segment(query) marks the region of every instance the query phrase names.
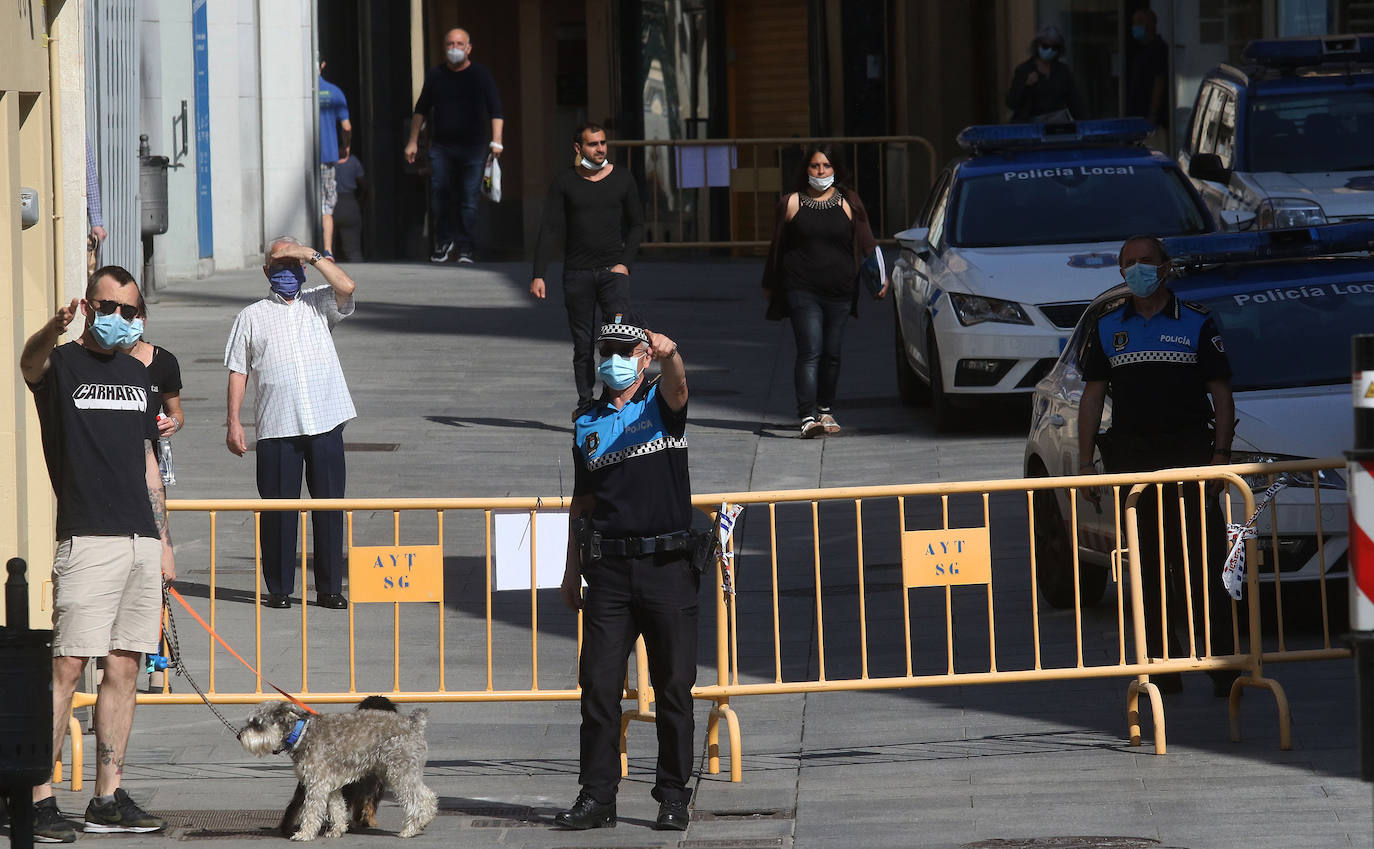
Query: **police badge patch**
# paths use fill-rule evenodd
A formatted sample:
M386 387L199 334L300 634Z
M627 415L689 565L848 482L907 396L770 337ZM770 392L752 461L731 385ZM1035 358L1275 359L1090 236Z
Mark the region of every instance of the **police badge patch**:
M1212 343L1218 352L1225 353L1224 343L1221 336L1214 336L1212 339Z
M1122 351L1128 343L1128 333L1125 331L1119 331L1114 334L1113 340L1113 344L1116 351Z
M597 433L593 432L588 434L584 441L584 452L589 456L594 454L599 444L599 437Z

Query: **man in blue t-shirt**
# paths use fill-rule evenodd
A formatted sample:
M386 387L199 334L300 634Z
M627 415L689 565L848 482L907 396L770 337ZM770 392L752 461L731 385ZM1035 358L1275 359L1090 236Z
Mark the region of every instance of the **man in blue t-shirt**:
M351 148L352 127L346 98L342 90L322 77L326 63L321 60L318 93L324 253L332 257L333 237L333 214L337 199L336 164L341 161L340 151Z
M435 242L431 262L443 263L452 259L456 250L459 263L472 264L477 224L477 204L486 156L502 155L503 109L491 71L471 60L472 45L467 31L456 27L445 35L445 62L428 71L412 115L409 137L403 153L408 164L416 161L420 128L432 111L429 127L431 180L430 223Z

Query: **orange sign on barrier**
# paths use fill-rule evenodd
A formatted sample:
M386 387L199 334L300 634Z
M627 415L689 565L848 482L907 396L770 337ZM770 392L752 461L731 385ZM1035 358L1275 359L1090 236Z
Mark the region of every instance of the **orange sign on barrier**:
M349 598L355 602L443 602L443 558L442 547L438 545L417 545L413 546L381 546L371 547L355 546L350 549L349 564Z
M987 527L902 531L903 578L906 588L986 584L991 583L991 563L989 531Z

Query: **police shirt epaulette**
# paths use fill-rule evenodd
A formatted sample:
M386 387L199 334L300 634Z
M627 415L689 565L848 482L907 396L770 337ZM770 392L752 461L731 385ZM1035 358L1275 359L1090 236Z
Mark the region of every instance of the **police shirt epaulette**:
M1121 308L1130 300L1130 296L1124 295L1108 302L1103 309L1099 317Z
M1209 315L1211 311L1209 307L1202 303L1183 300L1179 299L1182 306L1186 307L1202 315Z

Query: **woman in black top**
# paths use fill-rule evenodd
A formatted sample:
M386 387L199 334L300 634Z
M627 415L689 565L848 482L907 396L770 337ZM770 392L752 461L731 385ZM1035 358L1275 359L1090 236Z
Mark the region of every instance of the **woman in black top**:
M175 356L163 348L153 345L141 336L136 342L125 350L147 368L150 385L155 398L159 399L159 407L158 428L160 437L169 437L184 426L184 414L181 407L180 394L182 383L178 361ZM146 303L140 294L138 304L138 320L146 323Z
M859 264L877 248L864 207L856 192L837 183L832 148L823 145L809 149L794 192L785 196L778 206L778 217L762 284L769 302L767 317L774 320L790 315L796 344L794 383L802 439L840 431L831 409L837 389L845 317L857 314ZM875 298L883 298L887 291L886 276Z
M1011 122L1062 122L1086 117L1070 69L1061 60L1064 50L1064 39L1058 28L1048 24L1039 31L1031 45L1031 57L1015 69L1011 85L1006 96L1006 106L1012 110Z

